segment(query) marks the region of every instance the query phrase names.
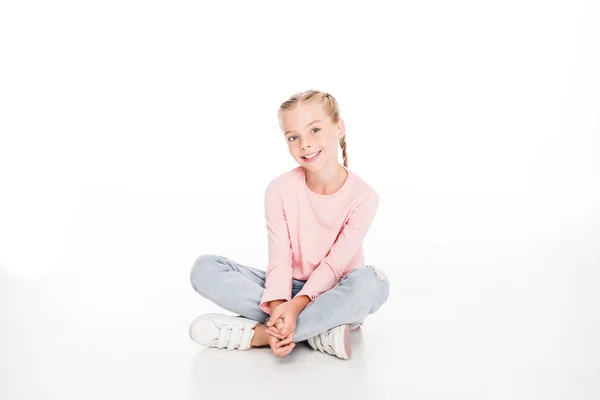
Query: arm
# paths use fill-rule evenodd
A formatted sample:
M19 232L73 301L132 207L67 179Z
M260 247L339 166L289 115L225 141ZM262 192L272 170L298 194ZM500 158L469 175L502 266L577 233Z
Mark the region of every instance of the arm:
M273 307L279 304L270 304L274 300L286 301L291 299L292 285L292 253L290 240L287 223L284 212L282 198L274 189L270 183L265 192L265 216L268 235L268 253L269 261L266 273L265 289L260 302L260 308L266 313L270 314Z
M310 297L307 295L302 294L298 293L290 302L293 306L296 313L298 314L304 310L304 309L311 301Z
M364 238L373 220L378 208L379 200L379 196L375 193L373 193L356 207L352 213L326 257L322 259L320 263L311 275L301 290L294 299L299 306L305 303L305 299L295 299L304 296L312 301L319 295L332 288L339 280L344 270L360 249Z
M281 304L286 302L286 300L273 300L268 303L269 310L271 315L272 315L274 309Z

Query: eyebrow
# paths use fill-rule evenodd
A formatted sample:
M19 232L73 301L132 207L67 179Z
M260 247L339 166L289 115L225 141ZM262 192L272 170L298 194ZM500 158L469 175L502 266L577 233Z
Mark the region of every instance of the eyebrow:
M321 122L321 120L315 120L311 122L306 125L305 128L306 128L313 124L317 122ZM286 135L295 131L289 130L285 132L284 135Z

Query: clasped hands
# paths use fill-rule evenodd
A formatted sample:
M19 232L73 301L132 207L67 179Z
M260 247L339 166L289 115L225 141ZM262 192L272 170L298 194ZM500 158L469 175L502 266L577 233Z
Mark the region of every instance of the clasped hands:
M272 301L269 305L271 310L271 314L266 326L269 337L268 342L274 354L283 357L289 354L295 346L293 339L296 327L297 316L303 310L310 300L307 296L300 296L289 301L281 300Z

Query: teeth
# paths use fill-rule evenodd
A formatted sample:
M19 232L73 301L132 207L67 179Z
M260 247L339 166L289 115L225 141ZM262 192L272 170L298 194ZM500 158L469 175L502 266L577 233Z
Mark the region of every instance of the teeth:
M319 153L317 152L310 155L309 155L303 157L309 159L314 157Z

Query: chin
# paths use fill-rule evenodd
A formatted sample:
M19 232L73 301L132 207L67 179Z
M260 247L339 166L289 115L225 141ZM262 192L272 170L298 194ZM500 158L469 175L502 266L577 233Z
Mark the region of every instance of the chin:
M302 162L301 164L306 170L315 171L321 168L322 166L322 161L324 160L319 160L319 162L317 163L306 163Z

